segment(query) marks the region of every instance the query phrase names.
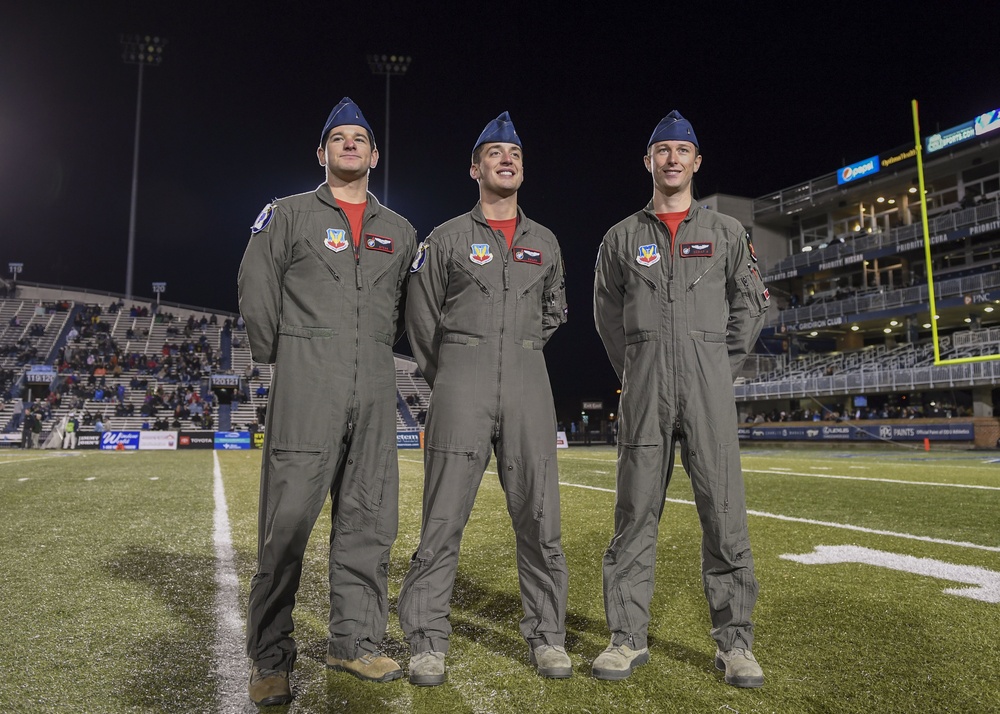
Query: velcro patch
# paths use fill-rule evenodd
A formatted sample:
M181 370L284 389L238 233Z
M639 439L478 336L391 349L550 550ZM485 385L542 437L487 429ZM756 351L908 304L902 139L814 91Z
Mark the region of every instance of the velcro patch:
M706 243L683 243L680 247L680 254L682 258L701 257L711 257L714 253L714 246L712 242Z
M389 253L394 253L394 245L392 239L371 234L365 234L365 245L367 249L372 250Z
M271 220L274 214L274 207L273 203L268 203L260 213L251 227L252 234L256 234L263 231L267 226Z
M514 261L528 263L538 265L542 265L542 255L541 251L527 248L514 246L512 252Z

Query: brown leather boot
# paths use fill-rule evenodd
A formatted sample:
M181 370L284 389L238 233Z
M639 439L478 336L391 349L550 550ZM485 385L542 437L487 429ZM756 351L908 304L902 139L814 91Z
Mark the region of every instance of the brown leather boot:
M249 697L257 706L265 706L282 705L290 703L293 698L290 687L288 671L265 669L254 666L251 669L249 684Z
M326 662L327 667L336 671L345 671L365 681L388 682L402 677L402 670L397 662L377 651L378 652L367 653L356 659L349 660L336 658L331 655L327 655Z

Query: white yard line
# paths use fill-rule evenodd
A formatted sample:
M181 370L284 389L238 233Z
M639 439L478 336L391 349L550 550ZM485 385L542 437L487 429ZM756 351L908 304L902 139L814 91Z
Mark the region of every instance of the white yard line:
M215 504L213 537L215 554L215 580L217 588L214 602L215 630L213 641L213 668L217 681L218 698L221 706L247 696L245 691L247 671L246 661L242 653L244 646L244 630L238 602L239 588L227 506L218 453L213 451L214 500Z
M747 514L755 516L775 519L788 522L794 522L866 533L959 547L977 549L993 552L1000 552L1000 547L988 546L966 542L941 539L930 537L869 528L847 524L787 516L748 509ZM615 493L614 489L577 484L561 481L559 485L609 493ZM694 502L681 499L666 498L667 502L678 504L694 506Z
M43 461L55 459L64 458L68 455L59 454L50 456L40 457L20 458L0 461L0 465L9 464L17 464L36 461Z
M792 472L774 469L769 470L751 469L743 468L744 473L751 473L770 474L788 476L804 476L814 478L821 478L860 481L867 481L896 484L926 486L959 488L1000 491L1000 487L980 485L914 481L855 476L828 474L820 474L804 472Z

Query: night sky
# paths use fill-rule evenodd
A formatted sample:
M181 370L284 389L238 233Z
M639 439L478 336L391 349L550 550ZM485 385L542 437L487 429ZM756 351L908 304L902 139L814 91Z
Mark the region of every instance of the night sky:
M570 320L545 348L561 417L582 399L611 399L617 383L592 324L592 270L600 238L609 227L648 202L652 186L640 160L656 121L676 107L694 124L705 159L695 185L700 196L718 193L758 197L913 140L909 100L919 99L924 134L952 126L1000 105L995 6L988 2L892 4L906 14L880 9L881 3L798 3L726 3L609 3L589 12L579 3L273 2L35 2L7 3L0 24L0 267L13 260L25 263L22 280L124 292L138 69L121 61L120 33L150 33L168 38L162 66L145 69L144 77L134 294L152 298L151 281L167 281L165 300L236 311L236 272L255 217L269 199L313 189L324 178L314 153L328 111L346 94L362 107L390 166L389 205L412 221L422 239L435 225L472 208L479 194L467 171L473 142L490 119L507 109L525 146L525 179L518 200L529 216L552 229L560 239L568 272ZM385 148L385 78L370 74L367 53L409 54L414 59L406 77L392 80L389 148ZM383 165L372 173L371 190L382 198Z

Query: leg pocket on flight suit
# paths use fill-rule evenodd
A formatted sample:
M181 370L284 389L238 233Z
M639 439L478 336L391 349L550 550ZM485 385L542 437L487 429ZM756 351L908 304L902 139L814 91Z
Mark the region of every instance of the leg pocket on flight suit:
M376 483L373 489L370 507L376 518L375 532L394 538L397 534L398 528L398 462L395 457L396 451L396 445L381 447L379 457Z
M715 466L716 479L713 484L713 497L716 512L720 515L719 533L723 541L723 545L729 545L734 553L746 548L748 544L744 486L740 467L739 442L721 443L717 447L717 462Z
M285 526L302 521L302 512L304 508L309 517L306 538L328 495L324 481L324 471L327 466L328 453L320 450L307 450L272 447L268 457L268 483L266 509L266 522L269 528L276 518L280 526Z

